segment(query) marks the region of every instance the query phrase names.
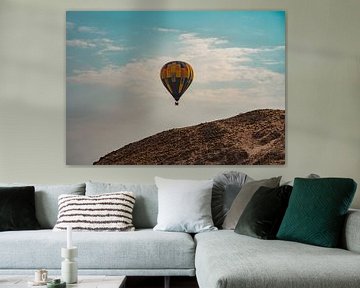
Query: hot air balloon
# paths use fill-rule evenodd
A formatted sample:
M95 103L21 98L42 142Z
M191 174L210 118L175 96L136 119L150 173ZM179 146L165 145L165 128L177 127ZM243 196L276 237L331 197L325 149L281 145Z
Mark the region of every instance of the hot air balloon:
M193 69L188 63L180 61L172 61L165 64L161 69L160 73L160 77L162 82L165 87L175 100L175 105L177 105L180 98L190 85L192 82L194 75Z

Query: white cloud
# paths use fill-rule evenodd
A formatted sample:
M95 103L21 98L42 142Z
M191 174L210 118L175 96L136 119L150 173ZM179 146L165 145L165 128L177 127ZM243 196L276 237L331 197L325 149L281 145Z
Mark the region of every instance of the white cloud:
M77 39L72 39L74 40L67 40L66 42L67 46L83 48L92 48L96 47L96 45L90 41Z
M258 87L249 89L245 88L227 88L227 87L215 89L200 89L192 88L190 93L185 95L186 102L191 102L194 107L202 107L206 106L209 109L218 110L213 113L217 114L219 118L224 118L236 115L241 112L249 111L257 109L274 108L274 109L285 108L285 102L283 97L278 97L284 93L277 94L280 92L275 90L270 92L267 90L271 87ZM265 89L267 93L263 93Z
M281 50L285 50L285 46L277 46L273 47L263 48L262 51L267 51L265 52L269 51L269 52Z
M108 44L106 45L105 45L104 49L101 50L97 53L99 54L103 54L107 52L115 52L122 51L126 50L126 48L121 46L117 46L112 44Z
M197 36L197 34L193 33L184 33L180 35L179 36L179 40L185 43L197 45L195 46L203 46L201 47L207 46L223 44L225 44L229 42L227 40L214 37L202 38Z
M99 28L87 26L82 26L78 27L78 29L79 32L95 34L104 35L107 33L103 31L98 29Z
M181 32L181 31L177 29L172 29L164 28L158 27L160 28L155 28L153 29L160 32L171 33L177 33Z
M114 42L113 40L106 38L102 38L100 39L96 39L97 42L105 44L110 44Z
M98 53L99 55L104 54L108 52L117 52L122 51L130 49L126 47L118 44L113 40L106 38L102 38L100 39L95 39L94 41L97 45L97 46L101 47L101 49Z
M93 39L89 40L81 39L77 39L67 40L66 42L67 46L73 47L84 48L93 48L98 47L100 50L96 53L100 54L104 54L107 52L116 52L130 49L123 46L121 46L117 44L113 40L106 38L102 38L100 39Z
M264 60L261 62L265 65L275 65L282 64L282 62L278 61L268 60Z
M203 72L201 73L196 73L197 81L201 83L240 81L253 81L260 82L273 77L277 77L277 73L271 72L271 71L259 68L253 68L249 66L249 62L252 62L251 55L262 52L262 49L256 48L228 47L221 47L222 44L227 44L227 40L216 38L201 38L194 34L183 34L179 36L179 40L183 43L180 56L185 61L189 61L195 70Z
M140 97L150 97L157 98L166 93L159 78L159 72L163 64L174 59L178 59L190 63L193 67L195 74L194 82L189 89L192 93L187 93L186 97L195 101L200 101L205 98L207 102L249 103L246 105L255 109L257 105L263 107L283 107L285 103L285 75L266 69L266 65L262 67L251 66L253 54L263 53L265 49L282 49L276 47L254 48L230 47L225 39L215 38L202 38L194 34L187 33L179 35L179 54L168 57L158 57L135 60L123 66L107 66L99 70L75 71L73 76L68 77L68 81L79 83L88 83L115 88ZM103 41L105 50L109 48L119 52L125 48L118 46L113 46L112 42Z
M157 89L162 86L159 76L159 71L163 63L171 60L167 58L158 58L154 59L151 59L129 63L124 66L117 66L109 65L100 70L74 71L74 76L68 77L68 80L75 83L84 83L97 84L114 88L121 87L124 89L128 89L130 93L151 93L154 83Z

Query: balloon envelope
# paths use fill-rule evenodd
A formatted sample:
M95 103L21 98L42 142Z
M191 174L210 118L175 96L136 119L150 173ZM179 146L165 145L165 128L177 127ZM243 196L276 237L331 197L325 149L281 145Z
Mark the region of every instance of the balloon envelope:
M192 82L194 75L193 69L188 63L180 61L172 61L167 63L161 68L160 75L161 80L163 84L176 101L175 104L177 105L180 98L190 85Z

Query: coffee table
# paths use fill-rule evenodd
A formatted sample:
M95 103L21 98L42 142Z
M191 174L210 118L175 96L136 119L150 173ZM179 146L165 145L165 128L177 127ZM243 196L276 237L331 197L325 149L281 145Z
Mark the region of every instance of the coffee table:
M126 276L94 276L80 275L78 278L78 283L74 284L67 284L67 288L124 288L125 286ZM44 288L47 286L28 286L28 282L33 280L33 277L28 275L24 276L14 276L16 275L8 276L4 276L0 275L0 288L20 288L29 287L40 288ZM50 275L51 279L57 278Z

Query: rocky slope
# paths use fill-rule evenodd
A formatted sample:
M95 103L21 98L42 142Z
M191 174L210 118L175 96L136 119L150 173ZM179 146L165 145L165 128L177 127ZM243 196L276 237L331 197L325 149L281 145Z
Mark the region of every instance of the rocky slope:
M193 126L168 130L127 145L100 158L94 165L240 165L280 165L285 163L285 110L262 109L244 113L225 119L200 124Z

